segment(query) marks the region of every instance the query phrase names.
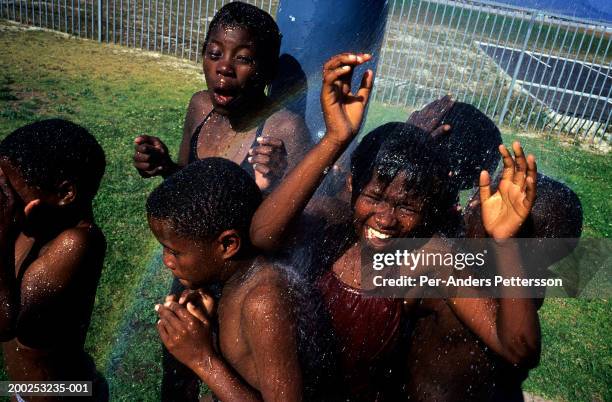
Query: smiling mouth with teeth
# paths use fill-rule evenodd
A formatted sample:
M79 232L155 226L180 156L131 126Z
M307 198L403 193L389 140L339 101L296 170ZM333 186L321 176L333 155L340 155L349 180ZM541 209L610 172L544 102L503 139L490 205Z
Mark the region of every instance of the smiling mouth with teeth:
M368 227L366 231L366 237L368 240L375 239L382 240L386 240L392 237L391 235L380 232L375 229Z

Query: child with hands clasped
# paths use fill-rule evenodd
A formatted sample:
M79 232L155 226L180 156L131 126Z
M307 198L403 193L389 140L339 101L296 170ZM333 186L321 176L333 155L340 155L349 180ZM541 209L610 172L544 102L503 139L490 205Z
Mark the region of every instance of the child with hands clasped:
M443 152L436 149L437 139L411 125L400 123L390 123L375 130L363 139L352 155L350 185L353 217L339 237L337 228L327 228L310 239L314 259L310 270L319 272L314 277L328 311L339 346L342 376L346 382L346 397L350 400L399 400L402 388L396 381L405 382L405 355L398 358L400 330L420 294L409 289L405 299L374 297L361 276L361 254L363 250L381 251L391 247L394 238L432 238L423 248L438 251L448 248L437 232L457 198L449 179L449 168ZM372 84L371 72L366 73L356 96L350 90L352 68L370 58L366 55L345 54L331 59L326 65L321 101L328 131L320 144L314 147L277 188L264 201L252 220L251 239L255 245L266 251L278 250L291 227L291 223L304 208L328 169L357 133ZM448 304L463 323L494 351L514 364L533 364L539 353L539 326L535 307L530 299L461 299L447 296ZM535 199L535 162L533 156L525 158L519 143L513 145L516 162L504 146L499 149L504 161L504 177L497 192L491 193L488 172L482 172L480 179L483 221L488 234L501 242L515 234L529 213ZM506 244L496 254L501 275L520 272L520 259L513 244ZM411 273L426 274L435 267L421 267Z
M208 157L221 157L229 159L240 165L251 174L262 191L269 190L303 155L311 146L310 138L302 118L280 107L265 95L265 89L272 81L276 73L282 35L272 17L257 7L239 2L232 2L221 8L216 14L210 24L203 47L203 69L208 89L194 94L188 106L177 163L172 162L166 145L157 137L142 135L135 139L134 165L144 178L159 175L166 177L194 161Z
M3 342L3 352L9 378L13 381L70 381L83 380L96 382L97 375L91 358L84 352L84 345L105 253L106 245L104 236L94 222L92 204L105 169L105 158L103 150L91 134L81 127L65 120L54 119L36 122L16 130L0 142L0 276L0 332ZM93 389L93 395L98 401L105 398L103 390Z
M184 286L194 292L186 293L178 300L170 295L164 304L155 307L159 317L157 327L163 343L172 355L196 374L221 401L301 401L304 389L298 356L297 332L292 290L287 278L282 272L259 256L251 244L248 233L251 218L261 201L262 195L254 180L235 163L221 158L207 158L191 164L167 179L150 194L147 203L148 222L153 233L163 247L163 263ZM207 294L215 287L221 289L219 298L215 304ZM213 336L213 326L217 336Z

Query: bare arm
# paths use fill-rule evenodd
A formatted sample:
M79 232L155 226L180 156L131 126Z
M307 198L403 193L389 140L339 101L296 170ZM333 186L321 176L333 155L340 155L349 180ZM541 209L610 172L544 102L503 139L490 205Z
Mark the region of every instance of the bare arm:
M72 286L75 279L83 280L83 270L90 270L84 275L92 275L97 279L97 274L95 264L102 264L105 247L105 242L102 234L96 227L91 228L76 228L65 231L48 246L43 253L26 268L21 281L20 291L21 299L18 315L17 328L17 337L19 342L24 345L35 348L53 348L56 343L64 341L62 333L63 327L49 328L49 324L53 319L53 313L64 317L72 312L74 306L66 306L66 302L76 304L76 308L80 308L81 300L67 300L66 291ZM84 282L78 286L88 286ZM93 256L97 256L98 260L94 261ZM95 292L93 285L91 291Z
M284 299L281 293L286 293L280 286L268 285L261 285L250 291L246 302L243 308L242 320L244 331L244 335L247 340L255 365L259 382L259 389L264 401L301 401L303 392L302 377L297 352L297 330L293 313L289 304Z
M496 251L497 267L500 275L505 277L521 276L523 270L518 246L511 240L527 217L535 201L537 168L533 156L525 157L519 143L513 143L515 161L504 146L500 146L504 164L502 180L496 193L491 194L489 174L485 171L480 175L480 192L483 223L488 234L497 241ZM450 305L461 320L485 342L489 347L512 363L532 367L536 365L539 359L540 347L540 329L536 303L528 297L528 293L516 295L517 289L512 289L512 294L496 299L485 298L479 299L450 299Z
M365 73L358 91L355 96L350 89L350 85L353 68L369 60L371 55L342 54L332 58L325 65L321 100L327 131L322 140L313 147L272 193L264 201L253 217L250 233L253 244L265 251L274 251L280 246L291 221L303 210L324 177L327 170L344 151L357 133L359 129L372 86L373 76L369 70Z
M157 305L156 309L160 318L157 325L160 338L171 354L188 367L206 384L212 392L225 402L242 401L262 401L259 392L245 382L227 362L214 350L210 316L192 304L187 302L186 307L172 301L168 301L163 305Z
M204 90L193 95L188 106L183 127L183 134L179 150L177 164L172 160L167 147L158 137L143 135L136 137L134 141L135 145L135 152L133 158L134 165L141 176L147 178L160 175L165 178L186 166L189 160L190 143L193 132L203 117L203 111L206 107L206 94Z
M496 299L488 298L457 298L449 300L450 306L461 321L489 347L495 352L511 363L531 368L538 364L541 347L541 338L537 307L533 299L512 294L515 297L504 297ZM520 276L520 257L518 253L518 247L514 244L497 246L497 254L499 274L505 277L514 276Z

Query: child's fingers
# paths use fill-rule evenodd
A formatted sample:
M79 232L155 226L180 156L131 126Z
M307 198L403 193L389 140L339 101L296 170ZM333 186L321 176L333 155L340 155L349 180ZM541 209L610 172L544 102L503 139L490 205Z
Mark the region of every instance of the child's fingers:
M332 70L328 70L324 75L323 80L326 85L333 86L337 80L341 77L350 73L351 73L352 67L348 65L345 65Z
M208 294L202 291L200 291L200 292L202 299L202 305L204 309L208 316L209 317L214 317L215 302L214 298Z
M160 150L161 150L164 148L164 144L163 143L159 138L155 137L151 137L151 142L154 147Z
M258 172L264 175L268 175L271 171L271 169L265 165L264 164L254 163L253 165L253 169Z
M266 155L271 155L279 150L279 148L265 145L261 146L257 146L253 147L249 150L248 154L252 156L253 155L259 154Z
M169 331L164 320L161 319L157 321L157 326L158 332L162 341L165 345L168 345L170 340L170 336Z
M147 162L136 162L135 161L134 166L137 170L142 172L149 173L155 172L155 169L151 170L151 164Z
M156 309L161 319L165 320L169 329L171 329L175 331L181 328L181 321L176 315L168 306L173 303L166 303L163 305L156 305Z
M534 155L531 154L527 156L527 176L532 178L533 182L537 182L537 167L536 160Z
M149 154L156 153L160 152L159 151L159 149L152 145L150 144L144 143L142 144L136 145L135 150L137 152Z
M149 162L151 158L152 158L150 154L144 153L137 151L134 155L133 159L135 162L142 163Z
M357 92L357 97L362 98L361 102L365 105L367 102L372 89L373 83L373 70L367 70L364 74L362 78L359 90Z
M263 146L270 146L276 148L283 148L284 150L284 142L280 139L270 136L265 135L267 136L261 136L256 139L257 143Z
M491 196L490 180L490 176L486 170L482 170L480 175L479 182L479 186L480 202L483 203L488 200Z
M525 180L527 176L527 163L522 147L518 141L514 141L512 145L513 150L515 157L515 173L513 179L513 183L517 185L523 190L525 184Z
M526 180L526 186L525 193L526 191L526 196L524 200L524 205L527 210L531 209L535 202L537 193L537 186L536 181L530 175Z
M253 164L257 163L258 164L263 164L267 165L270 164L271 160L270 156L258 154L258 155L248 157L247 159L248 163Z
M165 296L165 303L173 302L177 302L177 296L173 294L172 294Z
M176 302L171 302L169 303L165 303L164 305L175 314L175 316L179 318L182 321L189 321L191 317L185 307Z
M430 134L432 138L436 138L450 133L451 131L451 127L449 124L445 124L441 126L440 126L433 130Z
M514 176L515 167L514 165L514 161L507 148L502 144L499 147L499 151L502 156L503 163L502 180L508 180L512 181Z
M144 134L135 138L134 142L138 145L138 144L151 143L153 142L154 137L148 135L144 135Z
M191 300L195 297L197 297L197 295L194 290L186 289L181 294L181 295L178 300L178 303L182 305Z
M134 160L134 165L136 168L136 169L144 171L150 171L152 167L150 162L146 161L142 162L135 159Z
M201 322L206 325L210 325L209 324L208 318L207 318L205 313L199 308L195 306L195 304L188 302L186 306L188 312Z
M370 60L372 56L370 54L358 53L344 53L331 57L324 65L324 70L334 70L340 67L340 66L348 64L353 65L357 65L365 62Z

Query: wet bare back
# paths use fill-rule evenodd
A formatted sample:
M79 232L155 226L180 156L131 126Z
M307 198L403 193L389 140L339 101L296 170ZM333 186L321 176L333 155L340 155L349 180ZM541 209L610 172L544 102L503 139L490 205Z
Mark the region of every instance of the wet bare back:
M8 373L11 380L62 381L73 379L92 380L94 369L84 351L84 344L106 247L103 235L95 225L82 222L75 227L65 230L53 239L41 245L22 234L15 243L15 271L20 290L20 304L15 338L3 344L3 350Z

